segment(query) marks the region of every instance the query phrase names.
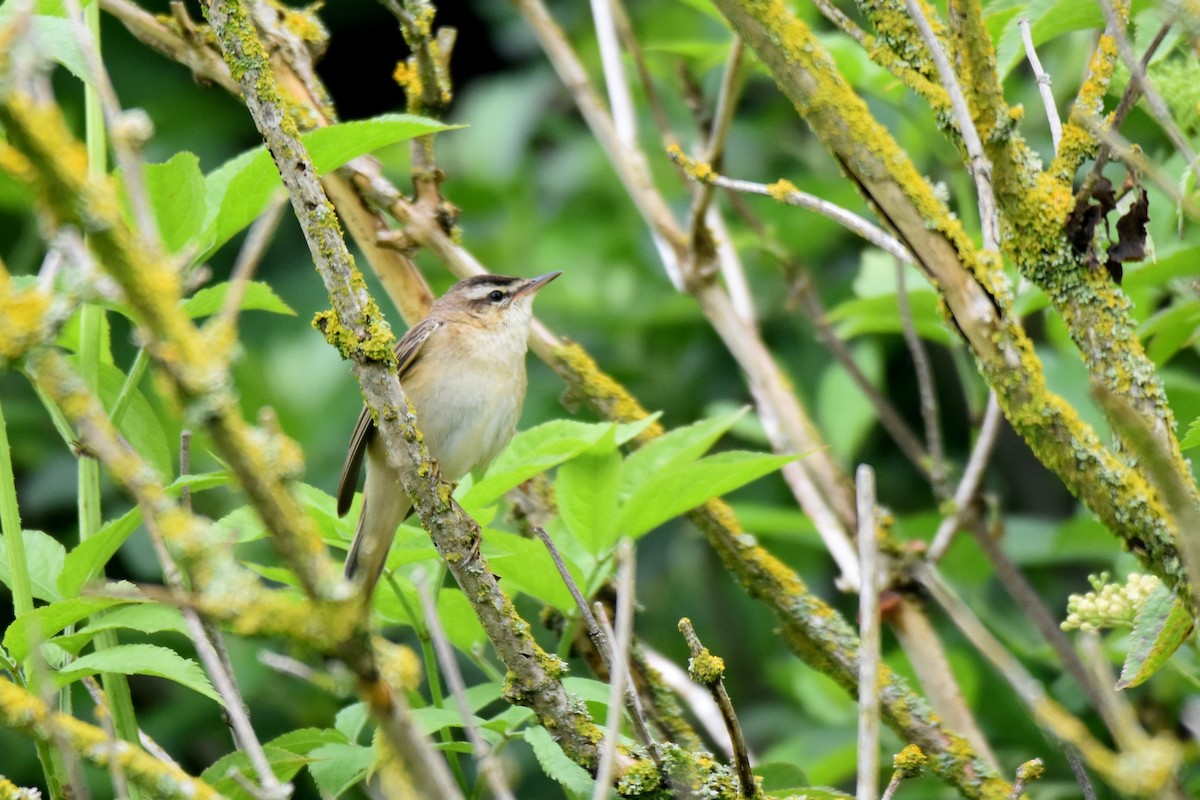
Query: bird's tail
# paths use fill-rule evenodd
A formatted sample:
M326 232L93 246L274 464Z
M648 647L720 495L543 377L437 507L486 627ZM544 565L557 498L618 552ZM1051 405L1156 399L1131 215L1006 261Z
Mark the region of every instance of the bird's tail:
M369 598L381 576L397 528L412 508L403 489L391 476L391 469L372 469L369 465L367 473L363 504L352 543L344 567L344 576L360 586L365 597Z

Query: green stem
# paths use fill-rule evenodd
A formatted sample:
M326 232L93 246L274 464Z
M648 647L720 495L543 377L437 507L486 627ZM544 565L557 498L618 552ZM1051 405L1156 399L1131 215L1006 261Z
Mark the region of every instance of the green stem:
M103 309L89 304L81 309L80 334L80 371L86 386L95 396L99 396L99 374L106 321ZM102 525L100 475L99 461L84 454L78 460L78 502L79 536L81 542L95 534ZM102 673L101 680L117 737L138 746L139 733L128 682L124 674ZM85 84L85 126L89 176L94 179L107 173L107 140L103 111L98 93L91 84ZM99 3L93 2L83 9L84 22L95 44L97 52L101 52ZM118 640L114 631L104 631L95 638L93 645L97 651L117 646ZM141 800L141 790L130 784L129 791L130 800ZM69 692L62 692L62 699L69 700Z
M139 349L133 363L110 412L110 419L114 427L119 427L124 414L142 378L149 363L148 351L144 347Z
M9 566L10 588L13 598L14 611L17 618L33 610L32 586L29 574L15 485L15 476L3 410L0 406L0 533L3 537ZM43 769L52 800L60 800L66 796L67 774L64 760L58 749L45 742L38 742L36 748L38 757ZM15 678L22 679L26 677L33 684L35 670L26 669L23 675L14 669L12 673ZM36 687L31 684L30 689L36 691Z

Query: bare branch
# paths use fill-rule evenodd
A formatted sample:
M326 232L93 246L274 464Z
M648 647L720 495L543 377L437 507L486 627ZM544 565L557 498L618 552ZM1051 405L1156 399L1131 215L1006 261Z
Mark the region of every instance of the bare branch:
M996 396L994 392L989 394L982 424L964 472L954 493L954 513L944 518L937 529L927 553L927 559L932 563L939 561L948 549L955 535L961 528L964 520L971 511L971 507L981 485L1003 418Z
M714 655L702 645L690 620L685 617L680 620L678 626L688 645L691 652L688 672L692 679L709 690L720 709L733 746L734 764L738 774L741 796L749 798L755 797L757 793L755 781L745 741L731 701L724 686L723 677L725 667L723 659Z
M1057 154L1062 136L1062 123L1056 107L1051 86L1051 78L1044 70L1036 52L1032 37L1029 19L1023 16L1018 22L1026 54L1032 68L1050 128L1054 152Z
M599 762L593 800L604 800L609 794L618 745L624 705L621 701L626 694L629 671L629 651L632 639L633 611L635 599L634 572L635 568L634 551L631 539L622 539L617 548L617 617L615 629L609 627L603 604L596 602L594 610L609 640L613 644L612 661L609 678L608 713L606 723L606 745Z
M906 263L896 259L897 305L902 325L903 336L912 359L917 380L920 399L920 408L924 425L929 460L928 469L935 496L942 500L948 495L946 458L942 440L941 423L933 372L925 346L917 332L913 319L906 284Z
M472 754L485 778L493 796L499 800L516 800L508 785L499 762L490 746L480 733L466 695L466 686L449 642L442 627L435 601L423 576L414 574L412 580L418 592L428 632L433 644L441 670L462 719L463 729L472 748ZM440 755L431 747L427 747L426 757L440 760Z
M879 677L881 642L879 599L880 551L879 553L874 471L867 465L858 466L856 477L858 528L857 535L860 570L859 591L860 642L858 689L857 800L872 800L876 799L879 771L878 757L880 720L880 706L877 688Z
M943 86L949 95L956 122L970 161L971 171L975 182L985 250L997 251L999 240L999 220L992 182L992 165L986 154L957 77L928 20L925 16L918 0L905 0L912 21L917 28L936 66Z

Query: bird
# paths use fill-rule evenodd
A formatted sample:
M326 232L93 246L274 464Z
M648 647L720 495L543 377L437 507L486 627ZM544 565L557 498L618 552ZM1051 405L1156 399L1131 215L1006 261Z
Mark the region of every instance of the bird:
M395 347L398 377L405 394L416 410L416 424L443 479L454 484L471 471L485 469L512 439L523 405L527 386L525 359L535 293L563 273L555 271L530 279L485 273L461 280L433 303L427 316L407 331ZM386 453L369 408L363 407L354 429L338 484L337 513L343 518L351 506L364 460L367 464L362 507L344 569L344 577L357 585L369 600L380 577L397 528L412 511L411 502L400 481L400 473L387 463Z

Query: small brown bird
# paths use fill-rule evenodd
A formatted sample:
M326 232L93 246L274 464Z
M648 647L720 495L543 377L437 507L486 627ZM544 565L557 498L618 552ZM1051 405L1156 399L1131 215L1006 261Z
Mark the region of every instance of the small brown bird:
M479 275L460 281L433 304L427 317L410 329L396 346L398 377L405 394L417 410L417 424L443 479L455 483L472 470L486 467L510 441L522 410L527 384L525 363L533 297L538 290L562 273L554 272L530 279L496 275ZM367 462L363 506L344 568L345 577L358 583L369 598L379 579L398 526L411 512L411 502L401 483L398 471L390 467L369 410L365 406L358 419L338 485L337 510L344 517L353 499L364 455Z

